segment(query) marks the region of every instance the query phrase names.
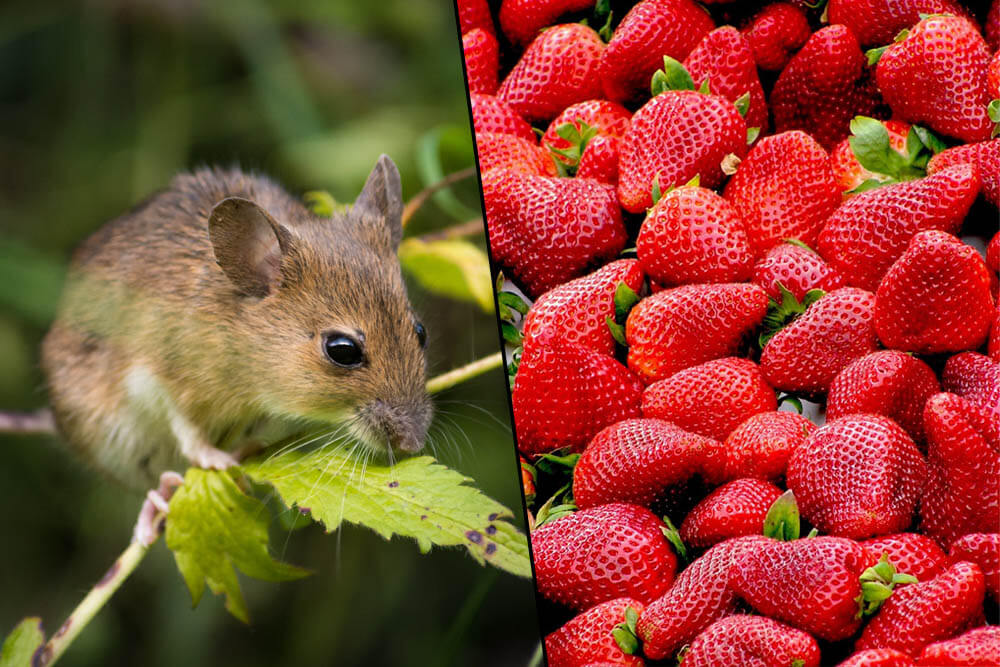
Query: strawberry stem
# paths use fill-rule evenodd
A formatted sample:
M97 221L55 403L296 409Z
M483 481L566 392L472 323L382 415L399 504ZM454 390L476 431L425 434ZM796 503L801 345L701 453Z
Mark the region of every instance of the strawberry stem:
M897 585L902 584L917 583L917 579L911 575L897 572L895 568L888 559L888 554L883 552L878 562L864 571L859 578L862 593L856 599L859 607L857 618L874 614L885 600L889 598Z

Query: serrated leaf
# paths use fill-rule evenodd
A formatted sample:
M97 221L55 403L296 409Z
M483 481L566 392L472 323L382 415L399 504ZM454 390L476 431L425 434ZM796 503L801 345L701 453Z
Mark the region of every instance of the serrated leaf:
M192 596L193 605L197 606L203 594L206 582L213 593L225 595L225 608L240 621L249 622L249 616L236 574L236 568L248 576L267 581L285 581L307 576L310 571L273 559L268 550L268 523L271 515L261 501L242 492L228 473L191 467L186 473L184 483L175 493L169 502L169 517L166 527L166 541Z
M428 290L459 300L477 303L484 312L492 312L494 305L491 274L486 253L474 244L462 239L446 239L431 241L424 241L418 238L403 239L398 254L402 268Z
M0 653L0 667L31 667L35 654L44 643L45 639L41 624L41 619L37 617L30 617L22 620L10 633L4 641Z
M243 470L256 481L272 484L285 504L309 509L313 518L323 524L327 532L335 530L345 521L366 526L387 539L397 534L415 539L420 546L463 546L481 564L487 563L522 577L531 577L527 538L510 521L514 516L511 511L469 484L472 480L426 456L412 457L391 466L370 462L365 466L358 458L342 450L328 447L309 452L295 451L245 464Z

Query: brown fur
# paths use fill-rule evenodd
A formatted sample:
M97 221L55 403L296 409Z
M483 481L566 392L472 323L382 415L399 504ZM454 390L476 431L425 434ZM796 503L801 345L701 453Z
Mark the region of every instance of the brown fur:
M331 219L315 216L272 181L236 170L203 169L176 177L170 187L96 232L76 252L57 319L43 344L42 357L57 425L71 444L98 467L133 486L150 486L161 471L184 463L164 415L176 411L199 432L210 447L239 440L250 425L261 422L331 422L355 416L373 446L393 444L409 450L420 448L432 411L424 389L425 363L395 252L400 237L398 174L388 158L381 158L354 208ZM367 364L357 369L338 368L323 355L323 333L334 330L364 337ZM221 204L213 217L217 203L234 196L254 203ZM240 236L241 220L245 220L246 238Z

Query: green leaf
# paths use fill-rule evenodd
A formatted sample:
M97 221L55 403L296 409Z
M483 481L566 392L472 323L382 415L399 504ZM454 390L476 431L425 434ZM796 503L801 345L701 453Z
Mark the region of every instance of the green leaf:
M651 91L653 97L670 90L696 90L695 84L689 72L679 61L669 56L664 56L664 67L653 74L651 85Z
M591 140L598 135L599 129L579 120L563 123L556 128L556 134L569 143L568 147L561 149L549 146L549 150L556 162L557 167L561 166L567 177L575 174L584 151Z
M788 403L797 411L798 415L803 413L803 406L800 398L790 393L781 393L777 398L777 404L779 407L784 403Z
M474 244L462 239L448 239L425 241L415 237L402 240L398 253L401 266L423 286L430 291L459 300L477 303L484 312L492 312L494 304L493 287L487 254Z
M664 516L663 521L666 527L661 527L661 532L668 541L673 547L679 558L685 563L689 562L689 557L687 549L680 535L679 531L674 525L668 517Z
M501 322L501 330L504 341L509 344L517 347L523 343L523 336L519 330L512 324L508 322Z
M639 641L635 632L631 630L624 624L620 624L612 629L612 636L619 648L627 655L633 655L639 650Z
M756 141L759 136L761 131L761 127L751 127L747 129L747 134L746 143L749 145Z
M331 217L334 213L346 210L349 206L345 204L339 204L329 192L324 190L306 191L302 197L307 208L316 215L323 217Z
M612 336L616 343L626 348L628 347L627 340L625 336L625 331L624 327L616 322L610 316L606 316L606 323Z
M426 185L440 182L446 177L446 171L442 161L442 153L463 153L468 150L470 157L475 154L472 151L472 138L466 126L444 125L432 129L420 136L416 144L416 163L422 182ZM436 204L455 220L466 220L482 215L477 206L475 210L461 202L451 188L445 188L434 193L432 197Z
M766 514L763 529L763 535L782 541L791 541L799 538L800 532L800 518L798 506L793 492L789 489L776 499Z
M873 179L869 178L864 180L863 182L854 188L848 191L849 193L856 194L877 188L889 184L889 181Z
M873 118L862 116L858 116L850 121L850 128L852 135L849 140L852 151L862 166L872 172L895 177L905 163L903 157L891 148L888 130L882 122Z
M529 311L530 307L521 296L515 293L507 291L500 291L497 296L498 301L502 308L506 308L518 312L523 316Z
M514 516L511 511L467 483L473 481L427 456L408 458L390 467L373 461L363 465L361 459L342 450L329 447L309 452L293 451L243 465L244 472L256 480L272 484L286 505L308 508L313 518L323 524L328 533L335 530L345 521L366 526L387 539L397 534L415 539L422 552L437 546L464 546L479 564L487 563L522 577L531 577L531 571L527 538L510 521Z
M897 585L917 583L917 578L909 574L899 573L888 559L887 553L883 552L878 562L864 571L859 578L862 593L855 600L858 605L858 611L856 617L870 616L876 612L884 601L892 595Z
M807 310L807 307L825 295L825 291L817 289L811 290L804 295L803 299L800 303L792 293L779 282L777 284L782 298L781 303L769 298L767 312L763 321L761 333L758 338L758 343L761 349L782 329Z
M697 90L699 93L707 95L711 94L710 83L709 79L706 77L699 86Z
M891 45L871 49L866 52L867 64L870 66L876 65L879 61L884 53Z
M750 99L749 93L747 92L742 95L735 100L734 104L739 114L745 118L749 109Z
M34 655L44 643L45 639L41 624L41 619L37 617L30 617L22 620L5 639L0 650L0 667L32 667Z
M261 501L243 493L228 473L191 467L185 475L185 480L170 500L166 534L167 546L173 551L176 563L191 593L194 606L198 604L203 594L206 582L214 594L224 594L226 609L240 621L250 622L247 610L234 567L249 576L267 581L284 581L300 578L310 573L306 570L274 559L268 551L268 525L271 515Z
M917 134L921 142L926 147L934 154L936 154L946 149L947 145L931 131L921 126L915 125L911 127L911 131Z
M1000 135L1000 99L995 99L990 102L987 107L987 111L990 119L995 125L991 134L991 138Z
M615 322L624 323L631 309L638 303L640 299L637 293L629 287L626 283L622 281L617 284L614 296L615 314Z
M652 204L655 206L662 196L662 192L659 177L659 173L654 175L652 184L651 193Z

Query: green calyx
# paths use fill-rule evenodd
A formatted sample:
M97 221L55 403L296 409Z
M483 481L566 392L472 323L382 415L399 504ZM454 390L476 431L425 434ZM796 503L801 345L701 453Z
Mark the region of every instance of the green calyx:
M763 526L763 535L781 541L792 541L798 539L800 535L800 515L796 499L792 490L788 490L775 500L767 512Z
M857 116L850 123L851 136L849 142L852 152L862 167L877 176L867 179L850 192L855 193L869 190L883 185L917 179L926 175L926 167L931 157L946 148L945 144L931 132L919 126L912 126L906 138L906 153L902 154L891 147L890 137L887 128L881 121L866 116Z
M669 56L664 56L664 67L654 73L651 82L651 92L653 97L667 91L676 90L696 90L694 80L684 65L677 60Z
M625 618L624 622L616 626L612 631L612 635L616 643L623 652L628 655L633 655L637 653L640 646L640 642L637 631L638 613L633 607L627 606L625 610Z
M591 126L579 120L562 124L556 128L556 134L570 144L567 148L561 149L550 146L549 150L555 161L561 176L573 176L576 172L583 154L590 141L599 134L599 128Z
M897 572L895 568L890 562L886 553L883 553L877 564L865 570L859 578L862 593L854 600L858 603L857 619L874 614L885 600L889 598L897 585L917 583L917 578L911 575Z
M518 294L503 289L505 281L502 272L498 272L494 285L497 298L497 309L501 322L501 331L504 341L513 348L508 362L507 373L509 386L513 388L522 352L523 336L520 328L523 324L523 320L530 308L529 304Z
M993 138L1000 136L1000 99L995 99L990 102L987 107L987 110L990 120L995 124L991 134Z
M639 295L624 282L619 282L615 289L614 299L615 313L614 317L606 316L605 320L612 336L619 345L627 348L624 326L630 311L637 304L640 299Z
M567 482L552 495L539 509L535 516L535 528L554 521L574 513L578 509L572 497L571 482ZM540 464L548 455L535 463L538 468L542 468ZM578 459L580 455L571 455ZM575 465L575 459L572 464ZM560 457L552 457L556 459Z
M685 563L690 562L687 549L677 529L668 517L664 516L663 519L665 526L661 527L661 531L664 536L673 547L679 558Z
M750 99L749 93L747 92L742 95L735 100L734 105L741 117L745 118L749 109Z
M610 6L610 0L597 0L594 10L595 25L603 26L597 30L599 37L606 43L610 42L613 35L613 30L611 26L613 18L613 13Z
M773 299L769 299L767 312L763 321L763 328L758 338L758 342L761 349L782 329L807 310L809 306L826 294L823 290L815 289L808 291L804 296L801 302L779 282L777 285L781 294L781 301L777 302Z

